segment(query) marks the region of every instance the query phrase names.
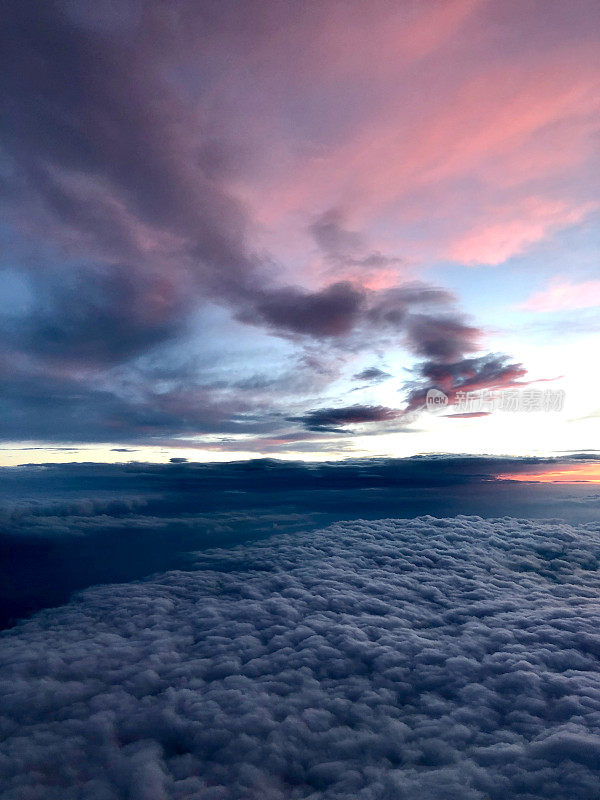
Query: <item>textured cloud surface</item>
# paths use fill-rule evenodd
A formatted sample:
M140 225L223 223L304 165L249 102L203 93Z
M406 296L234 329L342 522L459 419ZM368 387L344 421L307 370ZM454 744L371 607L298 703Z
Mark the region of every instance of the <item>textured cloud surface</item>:
M596 798L600 765L599 526L503 519L421 517L413 520L340 523L325 530L202 555L196 572L170 572L146 582L90 590L63 608L45 612L3 636L1 650L2 708L1 799L106 800L343 798L499 800L506 798Z

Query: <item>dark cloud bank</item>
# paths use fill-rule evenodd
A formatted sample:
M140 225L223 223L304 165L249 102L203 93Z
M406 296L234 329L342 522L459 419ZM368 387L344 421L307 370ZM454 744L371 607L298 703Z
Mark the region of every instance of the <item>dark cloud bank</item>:
M600 529L597 523L572 526L565 523L460 516L449 520L424 516L411 520L347 521L313 533L278 536L264 542L204 553L193 571L167 572L146 582L91 589L61 609L46 611L2 636L0 651L2 693L1 797L52 800L157 800L312 799L447 800L596 800L600 775L599 590Z
M299 418L291 418L291 421L301 422L308 430L336 432L340 431L340 426L387 421L395 419L401 415L401 411L381 406L354 405L345 407L333 408L322 408L311 411Z

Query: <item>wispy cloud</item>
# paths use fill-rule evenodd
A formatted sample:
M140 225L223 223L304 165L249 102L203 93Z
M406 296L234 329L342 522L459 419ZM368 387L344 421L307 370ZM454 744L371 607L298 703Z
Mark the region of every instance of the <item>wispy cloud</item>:
M600 280L592 280L576 282L558 276L545 288L535 293L527 300L519 305L520 309L535 312L543 313L574 310L582 308L600 307Z

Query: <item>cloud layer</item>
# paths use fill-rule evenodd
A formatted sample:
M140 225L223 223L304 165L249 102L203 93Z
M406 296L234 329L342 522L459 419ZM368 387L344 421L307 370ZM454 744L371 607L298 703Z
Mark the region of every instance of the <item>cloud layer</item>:
M189 569L191 552L218 545L224 547L278 533L306 531L340 520L340 508L346 520L431 514L445 518L459 513L493 517L509 514L529 518L560 518L572 524L597 520L600 509L600 496L594 484L529 484L528 475L538 473L568 477L576 467L597 468L597 452L553 459L509 459L437 456L402 459L353 459L331 463L303 463L263 459L219 464L171 463L164 465L139 464L55 464L0 469L0 629L9 626L40 609L63 604L76 592L92 585L136 580L166 569ZM334 434L312 433L317 437Z
M338 524L316 533L279 537L259 544L203 554L195 572L171 572L146 582L90 590L63 608L43 613L4 636L1 641L2 723L1 797L114 800L126 796L140 800L303 798L414 800L430 796L468 800L595 798L600 769L598 593L599 525L574 526L501 518L414 519Z

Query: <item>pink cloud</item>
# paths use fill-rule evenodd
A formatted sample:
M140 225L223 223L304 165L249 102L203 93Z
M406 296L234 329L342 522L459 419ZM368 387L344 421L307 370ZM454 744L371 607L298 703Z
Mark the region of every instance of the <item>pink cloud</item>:
M449 246L449 254L452 259L467 264L481 264L496 265L502 263L512 256L523 252L526 248L563 228L580 222L598 206L592 203L586 203L579 205L571 205L565 202L548 200L542 197L529 197L506 208L496 209L493 213L494 219L488 223L482 222Z
M600 280L591 280L578 283L574 283L557 278L545 289L534 294L526 301L518 306L522 309L537 312L547 312L571 310L600 306Z
M303 72L307 112L302 133L278 120L276 140L267 140L274 159L236 186L264 230L275 232L298 222L316 211L340 205L347 209L352 226L378 237L382 249L418 259L437 257L487 264L498 264L566 226L578 224L595 206L589 201L589 174L597 126L598 99L596 45L580 30L564 31L564 36L543 37L535 27L546 24L523 15L523 29L498 30L496 15L487 4L452 4L452 21L444 5L428 7L427 15L404 26L385 14L370 22L371 32L360 46L360 30L354 19L336 36L326 27L331 47L315 55L320 70ZM414 26L434 19L432 41L413 51L409 45ZM558 13L554 3L547 13Z

